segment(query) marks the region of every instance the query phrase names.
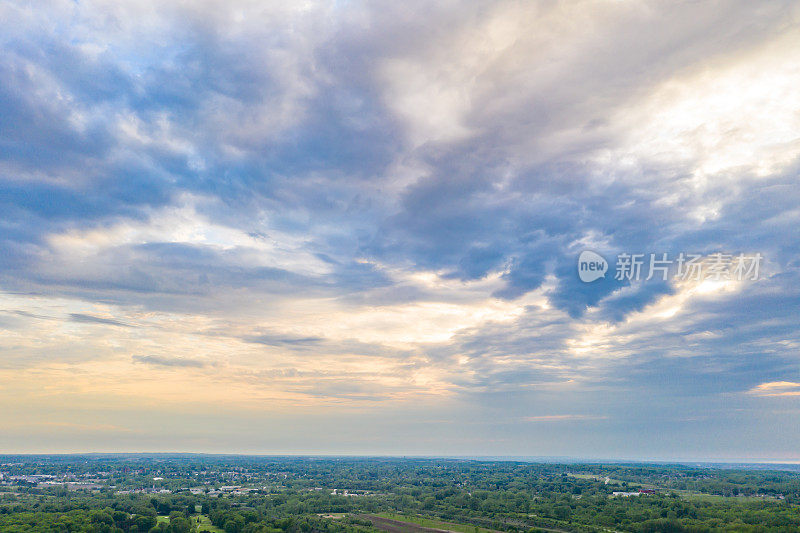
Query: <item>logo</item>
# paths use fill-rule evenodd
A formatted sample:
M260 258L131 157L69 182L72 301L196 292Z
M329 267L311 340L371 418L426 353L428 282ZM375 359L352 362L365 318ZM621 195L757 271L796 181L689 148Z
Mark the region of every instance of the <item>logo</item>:
M580 253L578 260L578 274L581 281L588 283L592 282L600 278L604 277L608 269L608 263L602 256L592 251L586 250Z

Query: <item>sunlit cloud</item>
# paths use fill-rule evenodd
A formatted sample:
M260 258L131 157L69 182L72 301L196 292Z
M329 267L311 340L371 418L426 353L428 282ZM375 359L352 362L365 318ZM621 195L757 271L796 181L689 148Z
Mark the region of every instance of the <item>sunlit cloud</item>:
M242 449L269 452L311 438L305 428L321 428L360 451L359 434L430 435L430 453L445 453L460 437L478 453L556 453L565 441L588 442L582 424L591 424L605 450L630 457L666 452L659 424L669 424L677 442L698 443L696 419L716 424L717 443L708 443L708 454L748 455L771 416L767 396L795 402L800 349L798 252L800 132L798 9L793 3L671 4L657 2L457 3L183 2L4 2L0 82L0 423L11 436L0 438L0 448L23 436L40 442L66 431L88 447L137 450L162 442L164 426L175 430L168 447L202 451L226 432L243 436ZM614 280L614 271L587 284L576 276L576 256L589 249L609 259L618 253L761 253L765 261L758 280ZM414 437L375 437L375 453L412 443ZM787 458L795 451L778 444L764 453ZM796 442L797 428L781 427L782 442ZM501 438L491 437L498 424L514 428Z
M782 381L777 381L775 382L771 382L761 383L749 391L750 394L761 396L774 396L778 397L787 396L800 396L800 383L796 382Z

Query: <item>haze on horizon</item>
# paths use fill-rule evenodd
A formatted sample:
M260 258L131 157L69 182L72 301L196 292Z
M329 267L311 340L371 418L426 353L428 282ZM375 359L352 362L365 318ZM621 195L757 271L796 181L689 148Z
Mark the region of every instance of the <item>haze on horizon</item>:
M187 452L292 454L547 456L636 459L800 462L800 186L800 7L796 2L516 1L372 2L9 0L0 8L0 453L111 452ZM620 254L719 253L763 256L757 280L616 280L613 259ZM607 277L584 284L576 273L578 254L594 250L611 263Z

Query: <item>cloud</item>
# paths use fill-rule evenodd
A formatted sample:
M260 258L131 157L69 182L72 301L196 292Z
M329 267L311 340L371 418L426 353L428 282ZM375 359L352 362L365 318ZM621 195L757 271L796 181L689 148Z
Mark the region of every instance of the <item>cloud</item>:
M252 337L248 337L246 341L250 342L272 346L280 346L284 345L297 346L313 346L318 344L325 340L321 337L309 336L290 336L274 334L265 334Z
M800 383L796 382L782 381L777 381L775 382L771 382L761 383L749 391L750 394L761 396L800 396Z
M25 374L28 384L52 375L50 386L66 394L63 365L98 395L105 382L140 399L160 398L143 385L157 373L176 396L224 399L234 389L252 410L271 405L404 406L416 398L436 420L481 412L480 425L519 422L531 413L593 413L601 402L613 435L651 435L657 424L706 417L757 436L764 395L792 396L797 370L800 249L795 237L800 215L798 120L798 8L792 2L733 2L724 10L700 3L578 1L555 3L482 2L412 3L148 2L5 3L0 8L6 28L0 48L0 300L7 311L0 326L4 368ZM751 283L624 282L613 279L613 259L618 253L715 253L763 253L763 278ZM587 285L576 276L576 257L587 248L610 259L609 276ZM168 372L169 368L206 368L215 360L215 374ZM544 414L539 421L580 420L579 415ZM509 442L528 442L521 429L506 435ZM552 424L562 437L580 424ZM691 443L692 428L669 426Z
M142 356L134 355L132 358L133 362L155 366L164 367L197 368L202 368L206 366L206 362L194 359L159 356Z
M112 319L104 318L86 314L78 313L70 313L70 321L82 323L89 323L127 327L135 327L131 325Z

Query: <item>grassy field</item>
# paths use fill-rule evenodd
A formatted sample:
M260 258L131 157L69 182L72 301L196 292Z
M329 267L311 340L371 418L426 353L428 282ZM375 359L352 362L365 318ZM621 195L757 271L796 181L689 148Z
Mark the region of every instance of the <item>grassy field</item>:
M385 512L383 513L378 513L377 516L399 521L406 522L429 528L440 529L452 531L456 531L460 533L497 533L493 530L487 529L471 525L459 524L431 519L417 516L400 515L392 513Z
M197 529L200 531L208 530L212 533L224 533L224 530L215 526L211 524L209 517L204 515L200 515L192 518L195 520L199 517L201 521Z
M599 475L585 474L580 474L568 473L567 476L577 479L592 480L601 482L605 482L606 476ZM608 478L608 485L622 485L623 481L611 478Z
M212 533L225 533L224 530L213 525L210 521L209 517L204 515L194 515L190 518L193 524L197 524L197 520L199 517L200 521L197 530L200 531L209 531ZM157 517L158 523L162 523L169 524L169 517L167 516L161 515Z
M572 477L578 479L600 480L601 478L600 476L591 474L583 474L567 473L567 477Z
M717 503L722 502L732 502L747 503L759 501L777 501L777 498L769 496L765 497L753 496L727 496L701 493L679 490L673 491L675 492L688 501L697 501Z

